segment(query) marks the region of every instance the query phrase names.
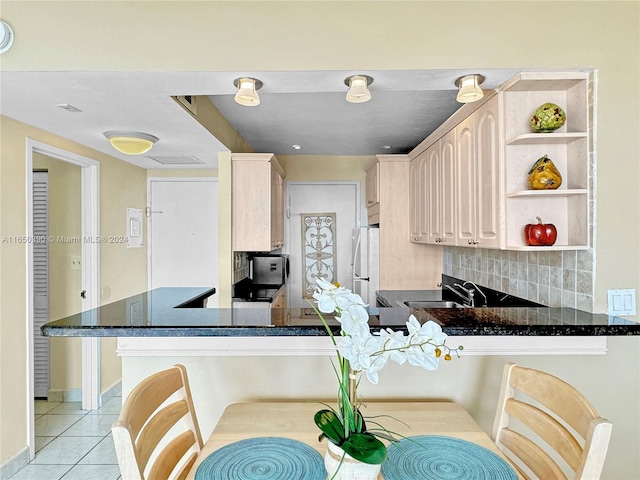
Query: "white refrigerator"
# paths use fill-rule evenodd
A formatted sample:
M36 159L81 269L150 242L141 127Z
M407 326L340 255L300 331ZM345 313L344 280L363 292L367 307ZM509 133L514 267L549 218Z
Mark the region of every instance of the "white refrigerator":
M379 290L379 229L371 227L361 227L353 230L352 239L352 266L353 270L352 285L352 291L360 296L366 304L376 306L376 290Z

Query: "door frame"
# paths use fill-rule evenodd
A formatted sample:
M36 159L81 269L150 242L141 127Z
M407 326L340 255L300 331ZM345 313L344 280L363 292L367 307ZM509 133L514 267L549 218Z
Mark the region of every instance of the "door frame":
M33 210L32 206L33 158L34 153L45 155L55 159L67 162L81 167L81 202L82 286L88 293L87 298L82 300L82 310L91 321L99 304L100 274L100 244L98 240L100 233L100 162L41 142L27 137L26 142L26 216L27 238L33 238ZM33 244L27 241L27 308L28 362L27 366L28 378L28 403L27 407L29 450L30 459L35 458L35 414L34 391L34 356L33 329L34 307L33 297L34 293L33 276ZM98 337L82 337L82 409L97 409L100 405L100 342Z
M319 185L324 186L347 185L355 186L356 217L355 218L356 224L354 228L358 228L361 223L364 208L364 214L366 219L366 206L363 205L363 200L361 196L361 180L334 180L332 181L285 181L285 197L286 201L285 206L285 246L283 249L283 253L291 255L291 191L291 186L304 186ZM291 291L291 283L287 282L285 286L286 290L286 294L290 299Z

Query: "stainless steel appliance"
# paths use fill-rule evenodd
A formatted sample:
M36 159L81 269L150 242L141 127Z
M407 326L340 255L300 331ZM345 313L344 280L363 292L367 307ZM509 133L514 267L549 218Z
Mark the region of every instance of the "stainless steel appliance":
M352 239L352 259L353 270L352 289L354 293L359 294L365 303L375 306L376 302L376 290L379 290L379 228L363 227L353 230Z
M254 255L251 260L251 276L253 285L259 285L280 286L285 284L287 280L289 272L289 259L287 255Z

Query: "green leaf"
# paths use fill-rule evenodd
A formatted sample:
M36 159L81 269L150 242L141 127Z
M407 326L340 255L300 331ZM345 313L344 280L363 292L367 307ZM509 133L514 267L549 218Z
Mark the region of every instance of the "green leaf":
M325 409L317 412L314 417L314 420L316 424L327 438L337 445L341 445L344 440L344 428L340 419L333 411Z
M379 440L372 435L367 433L353 433L345 440L341 447L344 451L354 458L362 462L369 464L380 464L386 459L387 453L386 446Z

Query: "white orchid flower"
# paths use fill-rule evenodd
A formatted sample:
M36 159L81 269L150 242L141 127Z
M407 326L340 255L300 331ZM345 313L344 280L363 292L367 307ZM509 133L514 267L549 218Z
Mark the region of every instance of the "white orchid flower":
M364 318L359 310L354 308L342 312L340 316L335 318L340 322L343 335L362 337L367 337L370 333L370 328L368 322L368 313L366 314L366 318Z
M318 308L322 313L329 313L342 310L347 306L358 301L363 305L361 298L359 296L355 295L349 290L343 287L338 287L322 279L318 278L316 281L317 290L312 296L317 300Z
M387 328L379 331L377 334L382 340L382 344L385 351L389 358L399 364L403 364L406 360L406 354L403 350L407 344L407 338L403 332L390 330L392 329Z
M371 383L378 384L378 376L377 372L386 365L387 356L383 354L378 354L382 349L382 345L380 337L373 336L369 334L365 336L348 336L343 339L342 350L342 354L349 362L352 369L357 371L364 372Z

